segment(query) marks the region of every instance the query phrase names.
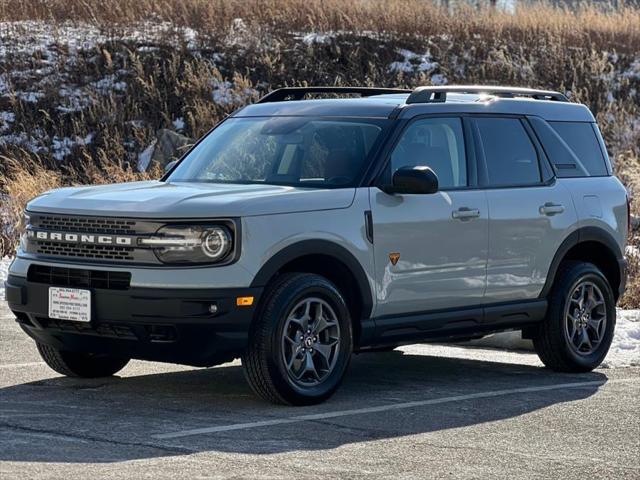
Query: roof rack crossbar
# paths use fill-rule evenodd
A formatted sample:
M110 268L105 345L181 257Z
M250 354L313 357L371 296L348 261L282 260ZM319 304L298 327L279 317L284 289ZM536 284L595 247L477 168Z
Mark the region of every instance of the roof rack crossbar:
M542 100L548 100L564 102L569 102L568 98L562 93L554 91L532 89L526 88L486 86L459 86L441 87L430 86L432 87L418 87L411 93L406 102L407 104L445 102L447 93L476 94L486 94L501 97L512 98L524 96Z
M358 94L363 97L386 94L404 94L411 93L412 90L393 88L348 87L287 87L278 89L271 92L260 99L257 103L265 103L278 102L288 100L301 100L308 94L334 93L337 94Z

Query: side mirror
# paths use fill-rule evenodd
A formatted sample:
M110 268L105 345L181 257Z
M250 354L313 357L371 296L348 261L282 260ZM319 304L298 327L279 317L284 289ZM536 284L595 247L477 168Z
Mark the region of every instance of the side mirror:
M437 176L432 169L426 166L413 166L415 167L406 166L398 169L393 175L392 184L383 189L386 193L393 194L432 194L438 192L438 180Z
M164 170L164 172L165 174L171 171L178 161L176 160L174 160L165 165Z

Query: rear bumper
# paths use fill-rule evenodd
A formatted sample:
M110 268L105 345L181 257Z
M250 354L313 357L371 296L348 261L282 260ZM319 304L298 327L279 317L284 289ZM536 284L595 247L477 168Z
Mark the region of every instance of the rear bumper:
M116 290L89 288L92 296L92 319L90 323L61 321L48 318L48 284L32 282L22 277L9 276L5 286L7 302L24 331L37 341L65 350L110 354L134 358L202 366L209 366L230 360L240 355L246 346L249 328L263 288L213 289L188 289L130 288L126 290ZM253 306L238 307L235 299L240 296L254 296ZM218 309L214 315L209 311L212 304Z

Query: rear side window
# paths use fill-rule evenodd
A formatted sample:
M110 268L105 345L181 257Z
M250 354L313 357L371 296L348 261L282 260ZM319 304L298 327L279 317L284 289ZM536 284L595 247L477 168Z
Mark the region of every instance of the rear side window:
M486 162L488 182L490 186L514 186L540 184L541 178L537 152L521 121L516 118L478 118L476 121Z
M582 173L582 175L567 175L570 176L606 176L608 173L604 157L593 126L591 123L577 122L548 122L551 126L567 145L571 150L575 156L576 166L576 171Z

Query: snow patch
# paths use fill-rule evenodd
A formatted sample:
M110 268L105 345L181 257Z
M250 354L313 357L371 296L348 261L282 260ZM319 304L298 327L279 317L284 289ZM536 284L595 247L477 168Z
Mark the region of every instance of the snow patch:
M427 73L432 72L439 67L439 63L432 60L431 54L427 52L424 54L418 54L406 49L398 49L397 53L403 57L403 61L396 61L391 63L388 68L389 72L418 73L424 72Z
M181 30L182 35L187 44L187 49L193 50L197 48L197 42L198 32L190 27L183 27Z
M639 257L640 255L640 248L637 247L639 246L631 245L627 245L625 249L625 254L628 256Z
M299 36L294 37L300 40L305 44L309 46L316 44L321 44L321 45L329 43L336 35L332 33L310 33L305 35Z
M172 121L175 130L177 131L181 131L184 130L185 124L183 117L179 117Z
M97 46L116 38L120 40L142 44L151 44L169 41L174 46L179 46L185 42L188 48L195 48L198 33L189 27L178 27L172 22L156 22L150 21L134 23L126 26L118 26L108 30L87 23L67 22L55 24L44 21L16 21L14 22L0 22L0 59L13 55L31 55L35 52L41 53L48 64L53 64L57 61L59 54L58 46L63 45L70 56L74 56L80 51L92 50Z
M109 95L113 91L118 92L122 92L126 90L127 86L126 82L117 80L115 75L109 75L95 82L90 83L97 91L103 95Z
M15 92L15 96L21 100L25 102L32 103L37 103L40 99L44 97L45 93L41 92L28 91L30 92L17 91L19 92Z
M33 135L29 135L25 132L21 132L14 134L0 135L0 147L7 147L11 145L19 146L37 154L45 153L49 150L43 145L43 138L47 138L45 134L40 128L33 131Z
M516 13L516 8L517 1L515 0L497 0L495 6L496 4L496 9L500 10L504 12L512 15Z
M144 120L138 119L133 119L135 120L130 120L126 122L126 123L130 125L134 128L140 129L145 127L146 122Z
M63 85L59 90L59 96L63 99L63 103L57 106L56 109L62 113L73 113L81 111L90 106L93 102L92 98L80 88Z
M139 172L145 172L148 168L155 149L155 147L158 139L154 139L150 145L142 152L139 154L138 158L137 167Z
M638 58L633 61L628 69L622 73L622 77L630 79L640 80L640 58Z
M631 366L640 366L640 310L627 310L617 309L617 319L613 341L607 356L600 368L619 368ZM531 341L522 339L520 331L513 331L489 335L481 339L465 342L461 345L474 347L533 351L533 345Z
M212 94L214 103L224 106L230 106L243 105L251 98L257 96L257 90L250 88L244 88L243 90L239 91L234 90L234 83L227 81L220 81L215 78L212 82L213 90Z
M61 161L67 156L71 154L73 148L80 146L84 146L89 144L93 141L94 133L91 133L83 138L79 137L72 138L66 137L62 138L54 136L52 140L51 149L52 155L56 160Z
M9 124L14 122L15 120L15 114L12 112L4 111L0 111L0 133L4 132L8 130L9 130L10 126Z
M640 310L619 310L617 312L617 320L614 337L610 350L602 365L603 368L617 368L631 366L640 366Z
M14 258L8 257L0 258L0 301L4 301L5 295L4 288L4 284L8 276L9 267L13 259Z
M10 90L9 85L6 74L0 74L0 96L2 96L7 95Z
M432 85L445 85L449 82L448 81L447 77L443 74L435 74L431 76L431 81Z

